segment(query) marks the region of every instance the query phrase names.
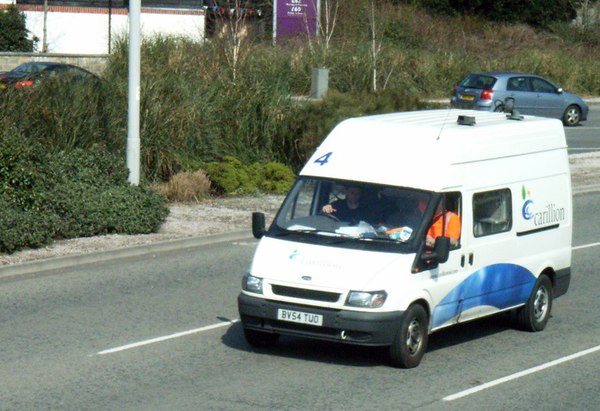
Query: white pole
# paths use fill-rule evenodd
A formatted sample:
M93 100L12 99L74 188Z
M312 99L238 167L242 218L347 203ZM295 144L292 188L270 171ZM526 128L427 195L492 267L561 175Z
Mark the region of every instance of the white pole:
M129 17L129 53L128 76L129 81L128 86L128 124L127 147L127 166L129 170L129 182L133 185L139 185L140 179L140 72L140 62L141 28L140 20L141 8L141 0L130 0Z
M273 8L272 12L273 16L272 15L273 37L273 44L276 44L277 32L277 0L273 0Z

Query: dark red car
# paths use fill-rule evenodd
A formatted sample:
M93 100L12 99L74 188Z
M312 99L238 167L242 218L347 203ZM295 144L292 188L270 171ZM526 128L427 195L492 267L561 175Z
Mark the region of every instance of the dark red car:
M37 82L45 78L59 77L58 76L76 80L98 79L96 75L82 68L69 64L54 62L30 62L19 65L11 71L5 72L0 74L0 89L5 89L9 87L22 88L29 87L33 85Z

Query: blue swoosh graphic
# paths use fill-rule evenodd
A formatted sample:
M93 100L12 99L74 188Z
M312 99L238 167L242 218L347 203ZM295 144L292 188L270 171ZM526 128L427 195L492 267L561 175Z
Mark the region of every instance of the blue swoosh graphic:
M525 302L528 298L537 278L527 269L519 265L503 263L484 267L472 274L447 294L433 310L432 327L438 327L465 311L478 306L492 306L501 310Z

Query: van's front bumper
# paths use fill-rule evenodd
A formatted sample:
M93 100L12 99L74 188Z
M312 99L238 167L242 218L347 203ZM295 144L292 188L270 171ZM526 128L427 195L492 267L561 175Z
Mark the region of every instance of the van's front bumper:
M390 346L403 317L403 312L362 312L321 308L317 307L285 303L252 296L242 293L238 296L238 307L242 323L245 328L266 332L341 342L350 344L368 346ZM309 325L279 320L277 318L278 309L292 310L324 316L322 326Z

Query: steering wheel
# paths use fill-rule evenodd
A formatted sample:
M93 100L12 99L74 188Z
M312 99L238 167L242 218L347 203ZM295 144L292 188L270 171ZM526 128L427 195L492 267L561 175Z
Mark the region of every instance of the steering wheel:
M338 222L342 221L336 216L330 213L321 212L319 214L333 220L337 222Z

